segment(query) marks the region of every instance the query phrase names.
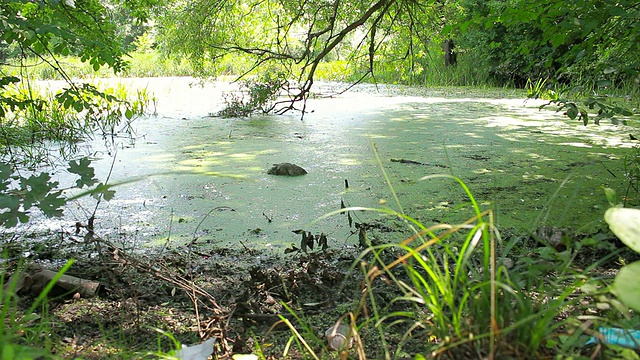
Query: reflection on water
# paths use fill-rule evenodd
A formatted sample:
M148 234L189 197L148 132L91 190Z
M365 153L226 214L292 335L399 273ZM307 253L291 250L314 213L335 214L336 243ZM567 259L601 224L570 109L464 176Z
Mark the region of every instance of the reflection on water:
M608 160L622 157L621 147L633 145L625 140L629 129L608 125L584 127L550 110L538 110L539 103L523 103L523 99L495 98L496 94L473 95L467 90L428 90L387 86L376 92L373 86L364 86L336 98L310 100L304 122L297 113L280 116L257 116L247 119L222 119L207 116L223 108L221 93L232 88L222 82L192 87L188 78L126 80L133 86L147 87L159 99L157 114L135 121L136 144L120 143L114 157L104 156L94 162L98 179L106 179L112 165L111 183L142 176L139 182L118 186L115 200L100 204L96 219L97 230L105 236L136 239L139 245L164 243L169 236L174 242L207 241L239 246L240 242L259 248L269 246L284 247L299 240L292 230L303 229L316 233L325 232L334 246L358 243L343 214L311 223L315 219L339 208L342 201L351 206L377 207L384 198L386 205L396 208L371 146L374 141L405 212L426 224L461 221L473 216L462 189L451 180L417 181L425 175L443 173L456 175L466 182L484 207L494 207L500 226L527 229L535 226L536 219L556 221L556 226L596 226L606 203L599 186L623 187L624 176L610 176L620 170L621 162ZM71 205L62 221L41 223L69 230L76 220L85 221L96 204L89 198ZM290 162L304 167L310 174L294 178L266 175L273 163ZM355 213L358 222L374 221L376 213ZM399 235L384 234L383 241L400 241ZM64 185L73 182L60 173L59 179ZM320 94L331 90L331 84L319 89ZM564 188L552 197L567 177ZM351 187L345 191L345 178ZM389 161L403 159L413 162Z

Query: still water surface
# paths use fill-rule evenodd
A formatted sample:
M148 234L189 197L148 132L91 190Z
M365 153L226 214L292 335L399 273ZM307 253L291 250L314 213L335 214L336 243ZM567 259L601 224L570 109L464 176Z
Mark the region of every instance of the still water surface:
M331 247L358 243L344 215L337 215L312 223L316 219L339 208L342 200L347 206L388 207L399 210L379 165L385 170L405 212L428 225L438 222L459 222L473 216L467 197L455 181L443 179L418 180L429 174L453 174L466 182L482 207L495 209L499 227L528 231L544 224L590 231L600 226L606 202L600 186L609 186L623 192L626 184L620 160L632 145L627 126L602 125L585 127L550 109L538 110L539 102L525 102L519 94L458 88L434 90L401 87L364 85L339 97L310 99L304 121L295 113L279 116L255 116L245 119L225 119L208 116L223 107L222 94L233 87L221 82L192 87L193 79L185 78L124 80L132 87L145 87L158 98L157 114L134 121L135 141L119 140L113 160L98 140L89 146L98 159L94 162L98 178L105 180L112 166L111 183L142 176L143 180L117 187L115 200L100 204L96 218L98 233L137 248L167 243L171 245L192 242L281 250L300 239L291 230L300 229L328 235ZM71 231L76 220L86 221L96 203L88 198L71 205L62 221L42 222L52 229ZM310 174L294 178L267 175L267 171L274 163L289 162L303 166ZM359 212L353 219L358 222L375 222L379 214ZM315 90L324 95L340 87L336 84L323 84ZM376 235L383 241L400 241L399 234L385 233ZM61 173L58 179L64 184L74 180ZM376 161L373 145L378 149L381 162ZM165 172L180 172L167 175L153 175Z

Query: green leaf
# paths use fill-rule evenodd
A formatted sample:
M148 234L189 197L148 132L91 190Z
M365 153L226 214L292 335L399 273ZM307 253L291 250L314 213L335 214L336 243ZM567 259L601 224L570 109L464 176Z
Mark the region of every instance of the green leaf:
M2 354L2 359L6 359L8 360L13 359L15 358L15 354L14 347L11 343L5 343L4 345L3 343Z
M557 47L565 43L567 37L566 33L561 32L557 32L559 33L554 34L549 37L549 41L550 41L553 47Z
M0 163L0 190L5 190L7 187L9 183L11 176L13 173L13 169L10 165L2 163Z
M583 121L583 124L586 126L588 123L589 117L587 112L585 111L581 111L580 113L580 117ZM597 116L594 120L595 124L598 125L599 125L599 119Z
M610 205L611 206L615 206L619 203L617 193L614 189L605 187L603 187L604 192L607 199Z
M92 192L92 196L96 199L99 200L101 196L104 200L108 201L114 198L115 194L115 191L109 189L114 185L112 185L100 183Z
M627 116L632 116L633 114L633 112L626 108L625 108L617 106L613 108L613 110L614 112L620 115Z
M574 105L570 105L567 110L566 113L566 114L571 120L575 120L578 115L578 108Z
M30 219L24 212L17 210L10 210L12 211L5 212L0 214L0 225L8 228L16 226L19 220L20 223L25 223Z
M83 101L76 101L73 103L73 107L75 111L80 112L83 110L84 106L82 102Z
M133 114L134 115L132 110L128 108L127 108L125 112L125 117L129 120L131 120L133 118Z
M609 13L613 16L625 16L627 15L627 11L623 8L619 7L611 7Z
M25 210L28 210L32 205L45 198L52 189L57 187L58 182L50 182L51 177L49 173L43 172L37 176L33 175L28 178L21 178L21 188L26 191L27 191L24 200L23 206Z
M605 213L604 218L612 231L621 241L635 251L640 253L640 210L627 208L610 208Z
M61 191L57 191L49 194L39 202L39 208L46 216L51 217L58 217L62 215L62 206L64 206L67 200L61 196L62 192Z
M2 193L4 194L0 194L0 210L9 210L9 212L13 211L17 211L20 207L21 204L19 196L12 194Z
M614 294L625 304L636 311L640 311L640 281L637 280L640 276L640 261L639 261L623 267L620 270L614 281L613 288Z
M4 77L0 77L0 88L6 87L5 86L13 83L17 83L21 81L19 78L12 76L2 76Z
M69 162L69 168L66 169L71 173L79 175L80 179L76 180L76 185L78 188L89 187L94 185L99 181L95 176L94 168L90 166L91 162L87 157L83 157L78 161L73 160Z

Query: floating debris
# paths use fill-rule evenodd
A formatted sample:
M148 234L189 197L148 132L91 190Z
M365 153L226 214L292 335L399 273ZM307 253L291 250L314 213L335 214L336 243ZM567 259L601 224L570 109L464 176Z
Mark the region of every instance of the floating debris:
M307 174L307 171L301 167L297 165L289 163L282 163L278 164L274 164L273 166L267 173L271 175L288 176L299 176Z

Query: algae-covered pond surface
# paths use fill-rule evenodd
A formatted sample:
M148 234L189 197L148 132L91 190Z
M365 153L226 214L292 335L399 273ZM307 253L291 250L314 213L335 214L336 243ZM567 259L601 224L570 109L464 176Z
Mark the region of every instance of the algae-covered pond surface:
M495 209L498 227L529 231L545 224L589 233L602 225L602 215L608 204L601 189L604 185L623 193L627 184L621 159L630 153L632 128L604 123L585 127L550 109L537 109L542 102L526 102L516 94L466 89L433 90L412 88L363 86L337 97L310 99L304 121L298 112L281 116L255 116L244 119L226 119L208 116L224 107L221 95L230 86L220 83L189 87L190 79L131 79L133 86L145 87L158 98L157 114L135 120L135 142L121 141L113 158L107 155L99 141L92 145L96 156L94 164L98 178L105 180L113 163L110 183L142 176L141 180L116 187L116 199L99 204L95 224L99 234L123 240L133 246L193 242L280 250L300 240L292 231L300 229L328 235L331 247L357 243L345 215L337 215L312 223L315 219L339 209L341 205L398 208L380 166L385 170L405 213L428 225L439 222L460 222L474 215L462 187L450 179L419 180L426 175L453 174L464 181L482 207ZM46 225L71 230L76 221L86 220L95 206L91 199L84 199L68 208L64 220ZM266 174L272 164L291 162L306 168L309 174L293 178ZM379 214L358 212L353 220L368 223L380 218ZM327 94L335 85L323 84L315 90ZM383 241L400 241L382 233ZM381 162L377 161L372 144L377 148ZM62 184L73 181L60 174Z

